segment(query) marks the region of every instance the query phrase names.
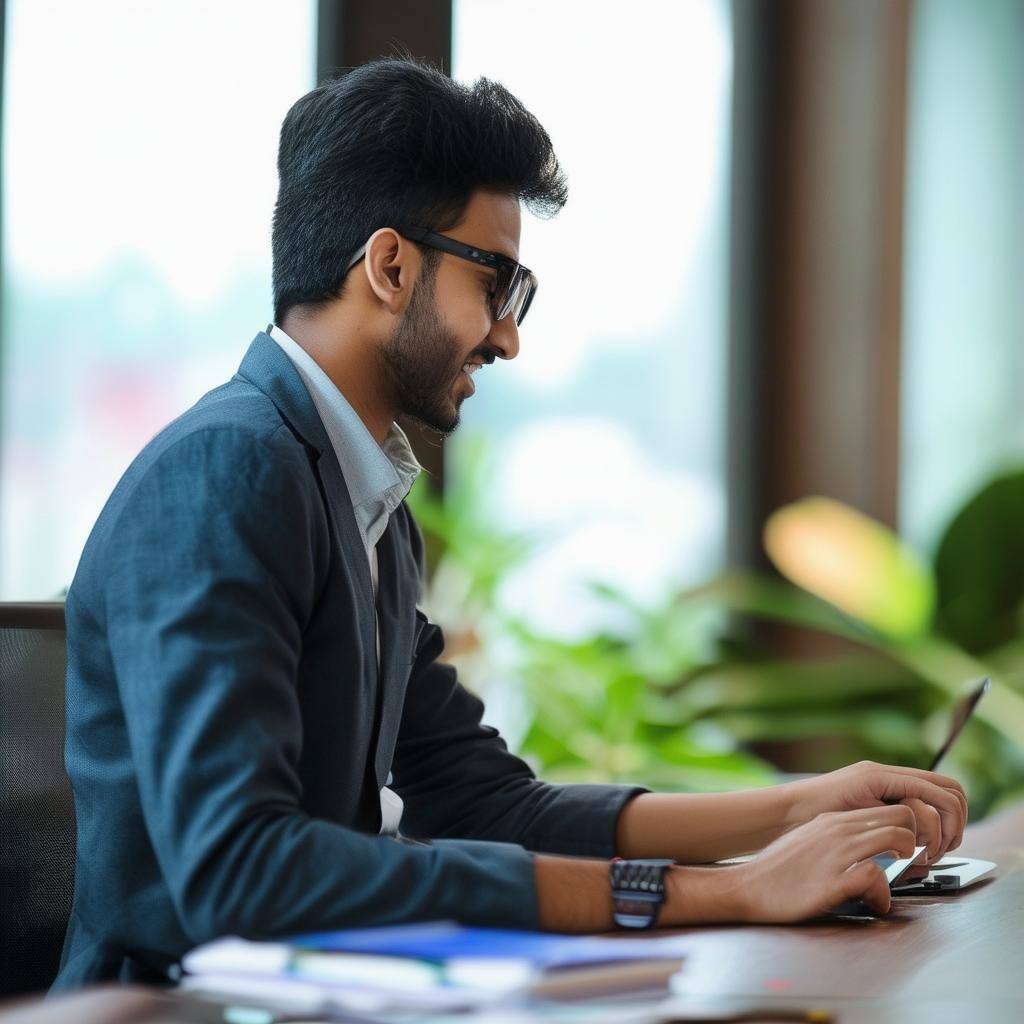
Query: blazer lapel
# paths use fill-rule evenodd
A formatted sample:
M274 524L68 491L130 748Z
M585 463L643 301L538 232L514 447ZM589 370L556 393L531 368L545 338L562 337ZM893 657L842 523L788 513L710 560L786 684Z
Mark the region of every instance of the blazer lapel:
M381 715L374 758L374 765L378 786L385 785L390 771L404 705L406 689L413 659L416 628L416 605L418 594L418 572L408 539L402 537L401 518L397 512L392 516L378 546L378 594L377 607L381 641Z
M334 522L346 569L355 579L359 598L359 633L366 649L374 653L376 644L373 592L368 561L355 518L352 502L335 452L311 397L288 356L269 335L261 331L252 341L237 374L267 394L291 429L317 453L316 466L328 508ZM375 664L375 658L371 656L369 662Z
M350 496L333 447L329 443L318 462L318 470L324 489L328 505L334 515L340 539L346 570L356 578L361 599L360 631L365 648L374 654L370 660L375 666L376 633L374 611L373 588L368 558L356 520Z

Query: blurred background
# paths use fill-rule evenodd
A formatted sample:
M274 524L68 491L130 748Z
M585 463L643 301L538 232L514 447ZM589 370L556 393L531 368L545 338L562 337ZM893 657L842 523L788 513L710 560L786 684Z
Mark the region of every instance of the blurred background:
M288 106L319 81L402 46L467 82L482 74L505 83L547 127L570 182L570 203L554 221L524 219L521 255L542 281L516 360L484 375L451 441L415 434L425 474L411 498L430 545L429 613L446 627L448 653L514 747L550 779L631 781L677 789L767 784L779 772L822 771L864 756L922 766L944 737L951 703L969 679L988 674L995 684L947 765L968 783L975 816L1024 793L1024 27L1022 0L391 0L4 0L2 8L2 318L0 322L0 599L49 600L67 588L90 527L120 474L153 433L235 370L250 339L271 318L270 247L277 133Z

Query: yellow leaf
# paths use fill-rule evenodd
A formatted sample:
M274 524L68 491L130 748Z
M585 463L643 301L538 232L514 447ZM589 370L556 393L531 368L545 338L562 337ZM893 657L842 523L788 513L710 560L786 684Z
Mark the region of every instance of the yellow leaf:
M916 553L883 524L844 504L824 497L810 497L777 510L765 524L764 541L768 555L780 572L794 583L891 638L904 639L921 635L929 628L935 604L935 580L929 567Z

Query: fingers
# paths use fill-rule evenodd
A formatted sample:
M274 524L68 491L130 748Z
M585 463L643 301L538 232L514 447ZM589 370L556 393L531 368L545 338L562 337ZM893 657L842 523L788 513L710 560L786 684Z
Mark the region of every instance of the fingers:
M962 785L958 780L942 773L900 765L876 765L875 767L883 768L894 772L912 775L926 780L945 788L963 793Z
M959 846L962 842L964 830L969 814L967 797L960 783L950 777L931 772L925 772L913 769L904 769L905 772L909 772L917 775L940 786L953 796L960 803L961 813L958 831L944 851Z
M891 895L888 883L882 870L870 859L851 866L845 873L842 880L842 890L844 899L861 898L875 913L884 914L889 912L891 905Z
M917 798L910 798L901 802L912 811L915 821L915 829L918 845L926 845L926 858L929 863L939 859L947 852L942 840L940 815L935 808Z
M912 856L917 845L914 831L910 828L899 826L882 826L855 834L836 851L837 855L841 855L848 865L868 859L891 850L904 859Z
M916 829L916 820L913 810L902 802L892 804L861 808L854 810L829 812L819 816L820 820L832 822L835 826L847 831L860 831L884 825L904 827L910 829Z
M953 791L938 786L928 781L910 776L906 776L906 789L903 799L917 799L933 808L938 814L940 821L941 853L958 845L961 841L966 821L966 799L960 790Z
M966 799L961 789L951 790L938 785L923 777L930 773L915 774L913 770L890 769L886 767L879 772L872 789L880 799L902 801L917 799L935 808L940 817L942 847L943 851L954 848L961 841L966 819Z
M946 850L959 846L963 837L963 829L968 818L968 801L962 786L956 779L941 773L902 766L879 765L872 762L862 762L863 770L869 772L881 771L889 774L906 776L920 782L929 783L944 790L957 801L961 808L960 826ZM925 802L934 803L917 792L908 792L907 797L914 796L927 800Z
M906 830L915 841L908 852L897 851L903 856L910 856L917 845L925 845L927 858L931 861L939 858L945 851L941 831L941 817L934 807L913 797L900 803L858 809L853 811L832 812L819 817L830 820L845 834L856 833L865 834L878 827L896 827ZM881 847L862 856L869 857L894 847Z

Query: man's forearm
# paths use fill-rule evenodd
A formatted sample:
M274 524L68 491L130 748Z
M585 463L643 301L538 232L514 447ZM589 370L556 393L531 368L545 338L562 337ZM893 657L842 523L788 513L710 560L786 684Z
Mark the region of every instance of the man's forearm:
M641 794L625 805L619 817L616 831L617 853L626 858L671 858L684 863L706 863L755 851L763 848L795 824L790 790L782 785L763 789L711 794Z
M541 928L546 931L569 933L587 933L606 932L614 929L608 861L537 855L534 859L534 871ZM744 902L744 887L734 869L729 867L673 867L665 875L666 895L658 919L659 927L680 927L686 925L745 920L747 913Z
M785 833L750 860L736 865L672 866L664 873L665 897L656 922L661 928L724 922L788 923L819 916L852 899L862 899L876 913L886 914L892 905L888 882L874 858L890 850L905 858L919 845L918 811L904 804L883 803L846 811L824 811L791 828L784 812L778 818ZM613 923L609 862L534 856L534 876L540 927L550 930L596 932L607 930ZM754 815L765 813L756 800L752 808L735 801L733 809L749 809ZM659 846L639 852L673 855L674 851ZM709 844L704 848L689 847L705 855L722 853ZM795 799L793 813L798 817L805 809ZM655 801L648 801L644 813L658 810ZM739 834L746 837L756 834L749 830Z

